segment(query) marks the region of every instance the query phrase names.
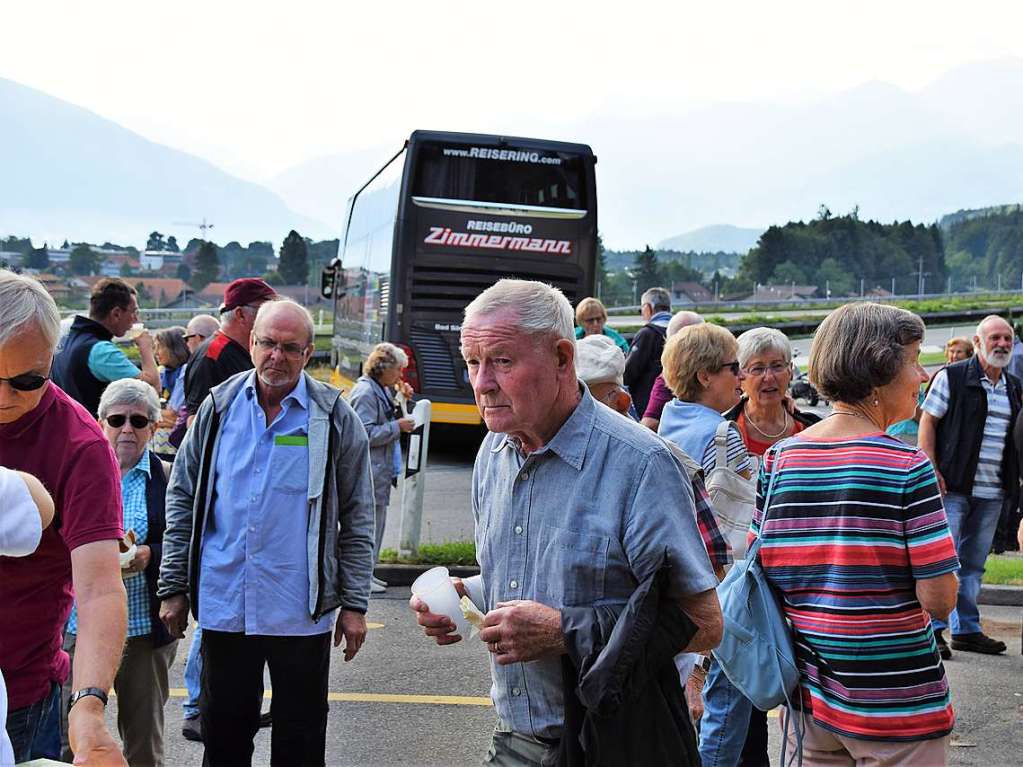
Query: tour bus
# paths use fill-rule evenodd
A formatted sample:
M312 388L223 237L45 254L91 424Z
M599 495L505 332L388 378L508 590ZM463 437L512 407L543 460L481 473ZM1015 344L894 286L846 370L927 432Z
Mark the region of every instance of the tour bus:
M338 255L323 271L322 293L334 302L332 357L334 383L347 392L361 373L361 365L375 344L386 340L403 348L411 360L403 375L418 397L432 400L432 422L472 425L481 423L459 348L459 333L464 307L479 293L503 277L539 280L560 288L572 303L594 293L596 274L597 213L594 167L597 160L588 145L512 137L416 130L399 150L350 198Z

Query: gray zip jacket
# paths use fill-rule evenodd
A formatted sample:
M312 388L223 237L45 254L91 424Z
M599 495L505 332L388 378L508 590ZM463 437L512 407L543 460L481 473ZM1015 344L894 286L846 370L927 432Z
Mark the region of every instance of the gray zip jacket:
M337 390L304 374L310 402L308 433L309 465L307 541L309 576L308 612L314 621L337 607L366 613L373 567L374 529L374 504L368 438L362 423ZM189 596L193 615L199 619L198 584L202 536L213 501L214 483L210 468L216 453L224 414L240 390L249 371L244 371L215 386L202 404L177 453L167 490L166 523L157 595L162 600L181 593Z

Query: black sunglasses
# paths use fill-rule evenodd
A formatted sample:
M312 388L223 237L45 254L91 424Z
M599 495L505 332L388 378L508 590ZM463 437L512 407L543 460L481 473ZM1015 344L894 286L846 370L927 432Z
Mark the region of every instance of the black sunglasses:
M130 421L131 426L136 429L142 429L147 427L152 422L145 416L134 414L129 417L122 414L114 414L106 417L105 419L109 426L113 428L122 428L126 421Z
M49 377L32 373L25 373L9 378L0 378L0 381L6 381L15 391L32 391L37 390L43 386Z
M729 363L722 364L718 371L723 370L727 368L731 370L732 375L738 376L740 372L740 364L737 360Z

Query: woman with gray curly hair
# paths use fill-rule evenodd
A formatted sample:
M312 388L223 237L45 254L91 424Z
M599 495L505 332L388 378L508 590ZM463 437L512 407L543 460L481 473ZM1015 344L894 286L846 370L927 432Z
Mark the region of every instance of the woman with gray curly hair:
M415 425L413 419L402 416L395 400L396 391L400 391L406 398L411 398L413 392L409 384L401 380L401 373L408 363L408 357L402 349L390 343L380 343L374 347L363 366L363 375L359 378L348 397L350 403L365 427L370 441L370 453L375 495L375 518L376 524L374 556L378 558L385 526L391 488L401 470L399 438L401 432L411 432ZM388 585L374 576L371 588L373 593L381 593Z

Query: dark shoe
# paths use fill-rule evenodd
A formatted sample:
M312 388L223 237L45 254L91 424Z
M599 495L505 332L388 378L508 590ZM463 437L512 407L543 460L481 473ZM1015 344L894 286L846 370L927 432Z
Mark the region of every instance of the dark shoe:
M182 736L187 740L195 742L202 742L202 738L199 715L183 719L182 732Z
M267 712L261 714L259 722L259 727L264 728L271 727L272 723L271 712L267 711Z
M998 654L1006 652L1007 647L1004 642L989 637L981 632L956 635L952 635L951 648L960 651L974 652L984 654Z
M952 658L952 653L945 639L941 630L935 630L934 634L940 656L942 660L948 660Z

